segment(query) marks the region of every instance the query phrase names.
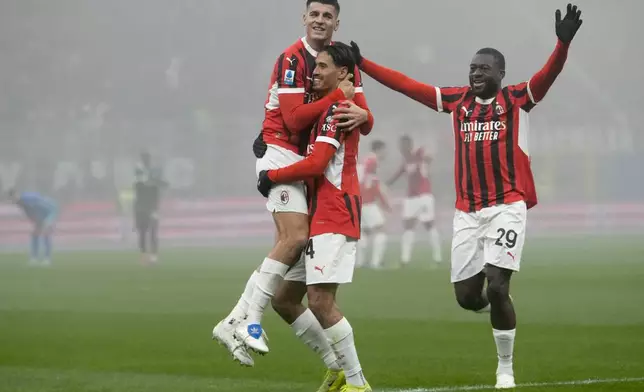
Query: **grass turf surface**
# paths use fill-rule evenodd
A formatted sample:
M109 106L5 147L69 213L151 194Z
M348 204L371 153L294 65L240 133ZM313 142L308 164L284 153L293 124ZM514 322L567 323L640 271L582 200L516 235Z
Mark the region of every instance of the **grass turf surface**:
M25 254L0 255L0 392L210 391L228 392L315 391L324 373L319 359L293 336L290 329L270 310L264 318L272 352L266 357L256 359L256 368L244 369L233 363L225 350L209 340L213 325L226 314L237 299L248 275L263 257L263 248L204 250L166 250L162 255L161 264L150 268L140 266L136 253L102 252L58 253L51 268L27 267ZM562 241L532 240L525 249L522 272L514 277L512 291L518 315L515 370L518 383L537 383L594 379L644 378L644 242L626 239L574 240ZM339 302L354 328L361 361L372 386L381 391L493 384L496 364L495 349L487 316L460 311L453 299L447 265L433 271L428 267L429 251L417 247L413 264L409 269L386 271L357 270L353 284L342 289ZM603 384L530 386L529 391L643 391L644 382L622 380ZM387 260L397 261L397 246L388 251Z

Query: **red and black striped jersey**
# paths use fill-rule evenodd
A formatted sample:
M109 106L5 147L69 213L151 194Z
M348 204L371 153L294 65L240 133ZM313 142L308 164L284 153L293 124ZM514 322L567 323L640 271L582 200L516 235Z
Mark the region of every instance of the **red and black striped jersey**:
M333 119L334 109L343 103L332 103L320 118L311 132L310 139L315 142L308 145L306 158L296 163L279 169L269 170L267 174L270 179L277 183L286 183L307 180L310 223L310 236L327 233L342 234L356 239L360 237L361 211L361 198L357 167L358 146L360 138L360 132L344 132L337 129L337 120Z
M333 118L333 111L339 103L335 103L328 108L325 114L320 119L312 131L310 139L316 141L307 148L307 155L320 143L327 143L332 145L337 149L325 169L324 174L313 179L309 184L308 193L309 199L310 237L326 233L342 234L355 239L360 238L361 211L362 202L357 169L357 162L360 132L344 132L336 128L337 123Z
M566 59L568 46L559 41L545 66L527 82L505 87L494 97L484 100L474 96L469 87L454 87L440 88L418 82L398 72L383 67L365 59L362 65L362 70L385 85L410 97L437 111L451 114L455 144L455 174L456 208L463 211L476 211L489 206L524 200L529 209L538 203L530 162L528 143L528 113L545 95L562 69Z
M341 90L337 89L327 96L314 102L312 91L312 78L317 52L302 38L285 50L276 61L271 77L268 94L265 104L265 117L262 130L264 141L268 144L273 144L303 155L302 149L308 144L308 132L319 117L333 102L342 101L345 97ZM356 91L354 102L364 109L369 110L364 96L360 72L357 66L354 75ZM361 133L368 134L373 124L373 117L369 115L370 122L359 129Z

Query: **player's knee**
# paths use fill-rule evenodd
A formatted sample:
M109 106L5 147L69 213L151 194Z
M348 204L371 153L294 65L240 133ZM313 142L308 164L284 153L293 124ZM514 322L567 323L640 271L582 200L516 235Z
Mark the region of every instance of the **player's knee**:
M283 240L288 248L293 250L299 253L304 249L307 244L309 237L308 228L303 232L297 231L289 233Z
M481 286L477 289L474 285L467 281L459 282L454 284L455 295L457 302L462 309L468 310L475 311L479 310L480 306L481 290Z
M501 277L496 277L498 278L488 279L488 285L486 290L487 292L488 300L492 303L502 302L509 299L509 282Z
M433 228L434 224L434 222L432 221L426 221L428 222L424 222L423 225L426 230L431 230Z
M486 291L487 292L488 300L492 303L501 302L509 300L509 296L510 280L512 271L488 265L485 271L488 283Z
M313 291L309 290L308 295L308 304L309 308L314 314L319 319L330 312L334 306L334 297L329 293L322 291Z
M456 291L456 299L460 307L466 310L474 311L478 310L479 300L481 293L477 293L466 291Z

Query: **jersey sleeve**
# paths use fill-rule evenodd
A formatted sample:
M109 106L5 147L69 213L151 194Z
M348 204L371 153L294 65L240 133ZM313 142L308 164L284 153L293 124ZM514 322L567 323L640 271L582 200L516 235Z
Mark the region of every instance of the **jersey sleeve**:
M539 102L543 99L554 82L563 69L565 63L567 58L568 46L562 42L558 41L554 50L546 63L529 81L514 85L508 86L508 91L514 105L518 105L524 110L528 112Z
M305 180L312 177L316 177L323 174L333 156L344 140L345 136L345 132L337 129L337 120L333 120L333 115L334 109L340 105L339 103L335 103L329 106L317 126L316 138L312 153L303 160L283 168L268 171L268 175L271 180L277 183L287 183Z
M362 76L358 67L356 66L354 73L354 82L355 92L354 101L357 105L363 109L368 111L368 118L367 122L360 127L360 133L365 136L369 134L373 128L374 122L374 118L368 106L366 98L364 94L362 79Z
M289 130L296 132L303 131L312 124L331 103L345 98L344 94L341 89L337 89L325 97L317 101L305 104L305 95L306 91L305 86L305 67L304 60L299 56L285 52L279 57L274 70L276 79L278 99L283 120Z
M402 73L377 64L367 59L363 59L362 68L367 74L382 84L389 88L399 92L436 111L450 113L457 105L467 91L467 87L449 87L441 88L419 82L409 77Z

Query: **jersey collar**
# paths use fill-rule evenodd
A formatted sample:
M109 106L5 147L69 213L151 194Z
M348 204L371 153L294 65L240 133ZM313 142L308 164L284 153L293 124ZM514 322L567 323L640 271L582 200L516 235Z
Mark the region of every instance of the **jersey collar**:
M318 53L317 51L312 48L309 44L306 39L306 37L302 37L301 40L303 44L306 49L313 57L317 57Z

